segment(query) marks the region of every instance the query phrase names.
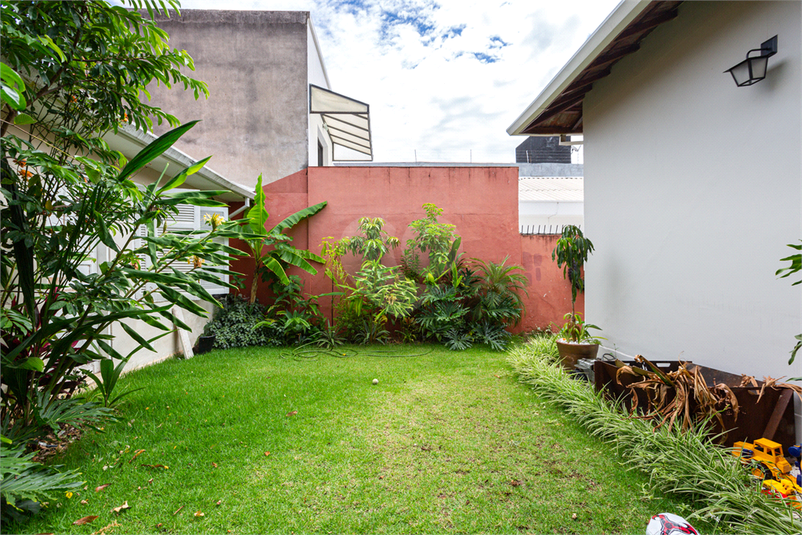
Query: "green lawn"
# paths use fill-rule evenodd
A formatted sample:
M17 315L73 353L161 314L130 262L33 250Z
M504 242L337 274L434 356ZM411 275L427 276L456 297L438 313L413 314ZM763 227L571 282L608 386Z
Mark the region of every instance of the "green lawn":
M212 533L643 533L651 515L665 511L683 513L683 503L653 494L644 475L626 470L618 456L514 378L504 355L476 348L456 353L439 347L394 347L395 357L371 355L372 349L359 348L355 358L282 359L278 350L260 348L211 352L188 361L171 360L127 375L118 387L121 391L144 386L120 407L120 422L106 425L104 433L89 432L56 462L80 468L88 484L82 492L50 503L46 511L24 526L5 526L3 531L92 533L110 525L105 534L175 532ZM99 515L90 525L74 526L74 521L89 515ZM117 513L111 511L127 502L129 509Z

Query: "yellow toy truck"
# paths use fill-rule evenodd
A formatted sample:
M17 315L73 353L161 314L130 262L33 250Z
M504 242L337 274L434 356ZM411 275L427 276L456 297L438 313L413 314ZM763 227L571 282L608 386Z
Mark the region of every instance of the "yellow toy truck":
M762 481L763 492L792 500L795 509L802 509L802 489L800 485L799 470L794 468L785 458L781 444L765 438L761 438L752 443L739 441L734 443L732 454L742 460L745 464L751 461L758 463L751 473ZM788 451L797 457L800 453L800 448L795 446Z

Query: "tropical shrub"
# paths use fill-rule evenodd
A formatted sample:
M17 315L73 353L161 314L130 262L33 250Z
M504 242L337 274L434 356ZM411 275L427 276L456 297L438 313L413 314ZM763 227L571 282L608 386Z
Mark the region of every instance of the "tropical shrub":
M214 349L226 349L253 346L281 346L284 342L284 332L280 325L273 325L263 324L267 310L265 306L258 303L252 303L238 295L229 295L222 298L222 306L204 328L204 335L215 335Z
M306 342L317 337L318 333L324 328L324 319L320 314L317 296L304 296L300 277L292 275L287 277L287 284L283 283L279 280L273 282L271 288L275 297L273 304L268 308L266 318L260 325L270 326L276 330L283 333L283 345L292 345Z
M415 283L404 277L399 268L381 265L381 260L389 250L398 246L399 240L383 231L384 219L363 217L358 221L361 234L336 241L324 240L322 247L326 265L326 273L337 286L339 297L335 305L336 323L339 332L350 341L363 344L379 342L384 343L389 339L388 320L397 321L406 317L412 312L417 296ZM353 276L349 276L342 267L342 259L348 252L362 258L361 267Z
M405 275L414 280L432 282L439 279L449 271L457 258L457 253L462 239L456 234L456 226L451 224L439 223L437 218L442 214L443 210L431 203L427 203L422 206L426 213L426 217L411 222L409 226L414 234L413 238L408 240L402 258L402 265ZM426 255L426 262L421 261L420 254Z
M509 258L507 255L501 263L496 263L479 259L472 259L477 273L477 303L474 307L474 321L483 321L494 324L505 325L511 325L517 323L525 311L525 305L521 294L529 295L526 289L527 280L524 274L519 272L523 269L519 266L506 264Z
M459 268L454 264L449 278L443 277L436 283L428 283L422 296L415 317L425 338L433 339L455 350L467 349L474 343L485 343L495 350L504 350L511 337L506 328L518 322L523 312L523 301L519 293L526 292L526 277L514 271L522 269L517 266L508 266L506 257L500 264L474 259L471 266Z

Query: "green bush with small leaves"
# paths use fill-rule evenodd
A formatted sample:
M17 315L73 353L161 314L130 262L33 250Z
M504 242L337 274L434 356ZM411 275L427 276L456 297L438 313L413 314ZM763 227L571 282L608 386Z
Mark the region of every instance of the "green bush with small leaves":
M265 319L266 308L258 303L251 304L241 296L231 295L222 300L223 308L217 312L212 320L204 327L204 335L215 335L214 349L224 349L254 346L282 346L284 335L282 328L277 324L256 326Z

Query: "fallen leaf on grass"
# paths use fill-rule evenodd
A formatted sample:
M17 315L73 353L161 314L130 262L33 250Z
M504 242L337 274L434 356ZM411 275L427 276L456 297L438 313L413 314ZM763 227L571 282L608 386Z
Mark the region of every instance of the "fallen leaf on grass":
M576 513L573 513L572 516L572 520L577 520L578 517Z
M85 500L81 500L80 504L82 505L86 505L88 504L88 500L84 499Z
M287 417L296 415L297 414L297 410L293 411L290 412L286 414Z
M221 504L221 500L218 500L215 505L218 506L222 505Z
M87 516L79 519L73 522L73 525L84 525L90 523L99 517L95 515L93 516Z
M269 456L270 454L269 450L268 452L264 452L265 457L266 456Z
M129 461L129 465L135 459L142 453L146 450L144 449L139 449L135 454Z
M118 514L122 511L129 509L130 509L130 507L125 500L124 504L118 507L112 509L113 512Z
M214 468L218 468L218 467L217 463L213 462L211 463Z
M103 484L105 485L101 485L95 488L95 492L99 492L103 490L109 486L111 484Z
M107 529L109 533L116 527L119 527L120 525L115 521L108 525L93 533L92 535L106 535Z
M197 518L203 517L205 516L203 512L198 511L194 513L194 517Z

